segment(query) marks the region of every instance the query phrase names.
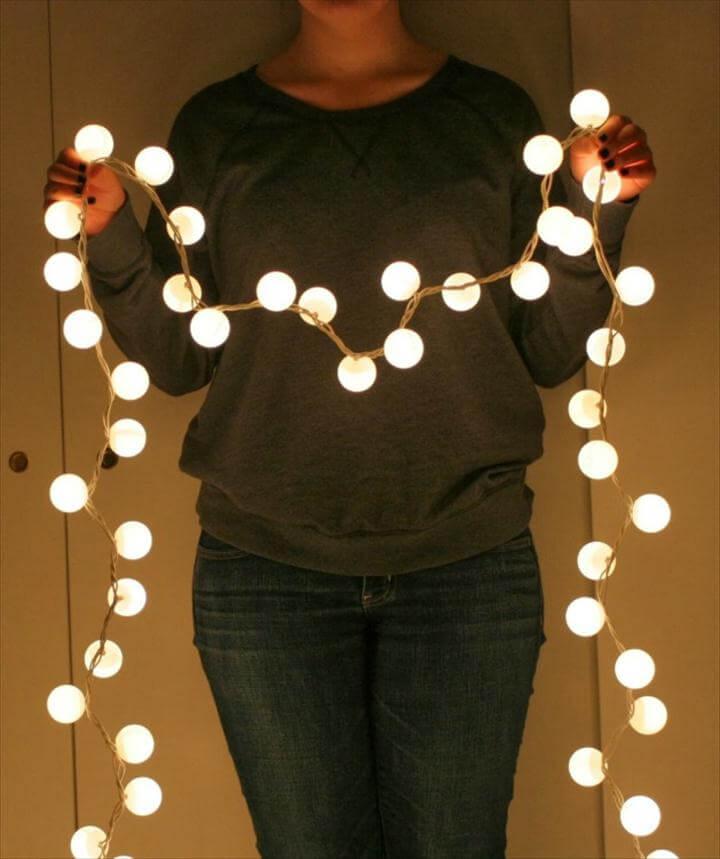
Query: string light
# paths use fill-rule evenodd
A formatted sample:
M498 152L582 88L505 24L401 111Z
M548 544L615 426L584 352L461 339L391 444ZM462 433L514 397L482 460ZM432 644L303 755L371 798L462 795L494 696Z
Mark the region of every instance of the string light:
M195 342L209 348L223 344L230 335L229 311L262 309L273 312L291 311L330 338L344 355L337 367L337 380L348 392L357 393L370 389L377 377L376 358L383 356L391 366L402 370L416 365L426 354L421 335L406 326L422 300L439 292L448 310L464 313L478 305L483 285L507 277L514 294L527 301L536 300L550 288L550 273L543 264L531 259L539 240L573 257L594 249L597 263L614 295L606 325L592 332L586 342L587 357L602 369L600 390L587 389L574 393L568 404L569 420L582 429L600 428L602 438L585 443L577 454L580 471L591 479L611 479L621 496L627 514L613 545L596 539L581 546L576 558L580 574L595 584L595 597L577 597L567 607L564 620L572 633L589 638L606 626L620 653L615 663L615 678L626 689L627 716L603 750L587 746L574 750L568 761L569 775L578 786L594 787L608 780L623 827L633 838L635 852L643 859L678 859L670 850L656 849L644 857L637 838L654 833L660 822L660 809L652 798L638 794L626 800L609 773L608 765L621 734L630 726L642 736L659 732L668 721L664 703L652 695L633 698L632 691L649 685L656 670L651 656L641 648L624 649L607 614L605 597L609 578L616 571L617 549L630 523L646 533L657 533L669 524L670 508L664 497L650 491L634 499L625 493L617 479L618 453L607 439L605 388L609 369L625 356L622 304L641 306L654 295L654 278L643 266L629 266L614 277L604 253L598 227L600 207L618 196L621 184L617 172L606 173L603 165L589 169L582 181L583 192L593 203L591 223L562 206L548 205L553 176L563 161L565 150L582 136L593 135L611 113L605 95L589 88L574 95L569 112L577 126L563 142L545 133L529 139L522 152L526 169L541 176L542 209L534 232L517 262L480 280L468 272L452 272L441 285L421 287L421 274L409 261L393 260L383 271L379 286L390 300L408 302L397 328L386 337L381 348L364 352L351 351L330 326L339 305L330 288L316 285L302 292L296 304L297 287L290 273L270 270L256 284L257 300L243 304L206 306L202 300L202 284L190 274L185 247L202 239L206 226L202 213L192 205L179 206L168 213L152 187L167 182L175 170L172 155L161 147L147 147L137 154L134 167L112 157L113 136L101 125L87 125L78 131L73 146L84 160L100 162L142 187L161 213L178 253L182 272L169 277L162 289L164 304L177 313L193 312L188 331ZM50 487L50 502L65 514L85 509L104 531L111 544L111 584L107 596L109 606L99 638L85 649L86 693L70 683L57 686L46 699L49 716L63 725L78 721L84 713L95 724L112 752L119 799L111 815L108 833L93 824L80 827L69 840L72 856L105 859L117 819L125 808L137 815L151 815L162 803L162 789L154 779L140 776L123 785L126 764L146 763L155 748L151 731L141 724L125 725L112 740L91 708L91 679L115 676L123 665L122 649L104 635L112 613L131 617L140 613L145 605L146 591L138 580L114 576L119 556L132 561L148 554L153 536L147 524L129 519L112 532L92 501L103 453L99 454L90 483L72 472L55 477ZM120 456L132 457L143 451L147 435L140 422L127 418L108 423L114 399L137 400L149 390L149 375L140 363L124 360L111 372L101 350L102 322L93 309L87 263L86 198L80 204L62 200L49 205L43 218L49 234L61 240L79 236L77 255L56 252L45 262L44 279L52 289L66 293L81 284L86 308L69 314L62 329L67 342L79 349L95 346L98 360L109 381L109 402L103 418L107 444Z

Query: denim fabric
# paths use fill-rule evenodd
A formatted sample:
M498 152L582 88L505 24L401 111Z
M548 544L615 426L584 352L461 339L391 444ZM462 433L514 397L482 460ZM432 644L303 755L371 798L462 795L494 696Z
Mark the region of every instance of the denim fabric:
M492 550L439 567L390 576L345 576L286 565L240 550L201 530L192 580L194 644L198 651L255 830L257 850L264 859L504 859L508 811L534 676L544 636L544 601L538 559L530 528Z

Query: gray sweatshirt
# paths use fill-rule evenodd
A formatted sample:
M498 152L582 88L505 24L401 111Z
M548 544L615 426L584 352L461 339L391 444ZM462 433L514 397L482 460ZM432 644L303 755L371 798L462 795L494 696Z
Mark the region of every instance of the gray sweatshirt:
M613 297L591 251L573 258L540 240L533 257L548 268L551 286L541 298L527 301L515 295L507 278L481 286L481 300L469 311L450 310L439 293L423 299L408 326L422 337L425 352L417 365L403 370L378 357L376 382L364 392L350 392L338 382L337 368L344 355L330 338L292 313L259 308L228 313L231 329L228 340L214 349L198 345L189 334L191 313L175 313L161 299L164 282L183 269L159 211L153 206L143 231L127 198L107 229L88 240L89 275L109 333L127 358L144 364L155 387L174 397L209 386L203 404L186 429L179 469L201 481L196 507L200 525L212 535L247 552L297 567L345 575L392 575L445 565L491 548L515 536L530 523L534 493L525 483L527 465L541 457L545 418L536 386L552 388L571 378L586 363L586 338L607 320ZM421 286L441 284L451 273L466 272L479 279L518 261L542 209L539 178L521 160L525 142L545 130L533 100L519 84L498 73L452 55L426 84L405 95L371 107L330 111L290 96L258 78L255 65L197 91L179 110L166 145L175 162L174 176L156 189L168 212L180 205L196 206L207 220L204 238L186 247L191 274L199 280L206 304L254 302L258 280L268 271L286 271L297 284L297 299L310 286L323 285L335 295L339 308L331 324L348 347L358 352L376 349L399 324L406 302L392 300L381 290L381 273L392 261L409 261L420 271ZM638 200L602 204L599 231L613 274L617 274L625 226ZM592 204L564 165L555 178L550 200L592 221Z

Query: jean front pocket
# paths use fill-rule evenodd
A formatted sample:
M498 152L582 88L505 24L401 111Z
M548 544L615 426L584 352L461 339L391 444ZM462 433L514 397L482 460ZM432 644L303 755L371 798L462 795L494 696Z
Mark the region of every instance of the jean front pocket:
M241 549L216 537L201 528L201 531L196 548L196 552L199 557L211 560L229 560L250 557L252 553Z

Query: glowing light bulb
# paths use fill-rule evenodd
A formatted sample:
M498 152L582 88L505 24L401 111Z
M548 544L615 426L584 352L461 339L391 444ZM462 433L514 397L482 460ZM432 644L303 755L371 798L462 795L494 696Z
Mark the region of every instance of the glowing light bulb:
M541 263L534 261L525 261L519 266L515 268L511 274L510 281L511 287L515 294L526 300L535 300L543 295L548 289L550 281L550 276L546 267Z
M75 135L73 147L84 161L92 161L110 156L114 147L113 137L109 130L103 126L96 124L90 124L81 128Z
M408 368L417 364L423 355L424 345L422 338L416 331L405 328L398 328L389 334L384 341L385 358L392 365L398 368Z
M294 303L297 290L296 285L292 277L283 271L271 271L262 276L257 283L256 292L258 299L265 309L277 312L285 310Z
M606 121L610 113L609 102L603 93L595 89L583 89L574 96L570 104L570 115L577 126L598 128Z
M670 521L671 513L669 504L664 497L654 493L647 493L635 499L631 513L632 520L636 527L644 532L655 533L665 528Z
M612 553L612 547L603 541L590 541L583 546L578 552L577 563L579 569L583 576L593 581L600 580L607 565L609 559ZM606 575L607 579L614 571L617 564L617 556L612 561Z
M600 425L600 412L601 394L597 391L590 389L583 389L572 396L568 404L568 413L572 422L580 428L593 428ZM602 412L603 417L607 417L607 400L604 400Z
M64 473L53 480L49 490L50 500L54 507L63 512L76 512L84 507L88 498L88 488L86 483L79 475L72 473Z
M133 560L145 557L149 552L152 546L152 534L149 528L142 522L135 520L128 520L121 524L114 533L114 539L118 553L121 557Z
M47 701L47 708L50 715L55 721L65 724L76 722L85 712L86 707L84 694L77 686L70 684L63 684L54 688L48 696Z
M610 329L606 327L602 327L592 332L587 339L586 344L586 350L589 358L592 362L601 367L605 365L605 356L610 336ZM625 353L625 340L621 333L615 329L612 329L613 334L612 339L612 345L608 362L608 366L612 366L616 364L621 360Z
M602 205L616 199L621 191L622 181L618 173L615 169L614 171L606 171L603 183L603 188L600 200ZM590 201L594 202L596 198L601 182L602 165L597 165L592 167L584 174L582 182L582 188L585 195Z
M43 271L44 278L47 284L57 291L62 292L70 291L81 282L82 272L82 264L80 259L74 254L67 252L58 252L51 255L46 262Z
M230 321L224 312L208 306L196 312L190 322L190 333L194 341L203 346L210 348L218 346L227 341L230 331Z
M125 804L129 811L137 815L149 815L156 811L162 800L162 792L160 786L154 779L146 777L136 777L127 783L124 790Z
M181 243L184 245L192 245L201 239L205 232L205 221L203 216L197 208L185 205L177 207L168 213L168 218L176 227L180 234ZM170 238L175 242L175 237L170 223L166 223L166 230Z
M633 716L629 720L630 726L637 732L644 735L656 734L663 729L667 721L667 710L663 702L655 696L646 695L635 699Z
M169 152L161 146L149 146L142 149L135 158L134 169L139 178L151 185L155 186L163 184L169 180L174 171L174 162Z
M576 750L569 759L568 768L571 777L578 785L591 787L601 783L605 779L605 774L602 769L602 752L595 747L583 747Z
M63 200L52 202L44 212L44 223L47 230L53 237L60 239L68 239L77 235L81 228L81 208L72 201Z
M558 243L559 249L568 256L578 256L588 252L593 245L593 228L591 223L586 219L580 216L573 216L572 222L567 225L563 234Z
M328 323L335 317L337 310L337 302L333 293L327 288L320 286L315 286L305 290L300 297L297 303L303 308L316 313L322 322ZM308 325L317 326L314 318L302 312L298 315Z
M615 284L621 299L624 304L632 306L637 306L647 303L654 293L655 283L652 274L642 266L630 266L621 270L615 278Z
M678 855L670 850L662 849L656 849L647 854L646 859L679 859Z
M450 309L457 311L466 311L474 307L480 299L481 295L481 284L472 284L462 289L442 290L441 295L444 302ZM448 276L443 282L443 286L460 286L463 284L477 279L475 276L466 272L457 272Z
M111 383L116 396L129 401L136 400L143 396L149 388L150 380L146 369L140 363L132 361L124 361L117 365L111 374Z
M582 473L593 479L603 479L609 477L616 470L618 462L618 456L613 444L603 440L592 440L582 446L578 454L578 464Z
M577 635L584 637L595 635L605 623L606 615L602 602L590 597L579 597L572 601L566 608L565 619L569 629Z
M186 284L186 279L184 274L176 274L167 279L163 287L162 294L164 303L172 310L179 313L184 313L194 309L193 296L190 290ZM198 280L190 274L189 279L198 300L202 299L202 289Z
M536 225L539 237L545 243L550 246L558 246L563 237L572 227L574 215L568 208L560 205L553 205L544 210L537 219Z
M525 144L522 157L526 167L535 174L546 175L555 172L562 163L564 155L562 145L558 139L551 135L545 134L538 134L533 137Z
M103 326L100 317L93 311L85 309L79 309L68 314L63 323L63 335L69 344L79 349L86 349L96 345L102 336Z
M346 356L339 362L337 373L341 385L348 390L354 392L360 392L366 390L373 385L376 379L377 371L375 363L369 356L363 356L357 359L352 356Z
M642 795L636 795L627 799L620 808L620 817L622 826L631 834L638 836L647 836L656 830L661 820L661 814L658 805L649 797Z
M98 845L106 839L106 833L99 827L92 825L86 825L78 829L73 835L70 842L70 850L74 859L99 859L102 855L102 848Z
M132 578L121 578L117 580L118 600L113 610L118 616L133 616L137 614L144 608L147 599L146 590L140 582ZM114 597L112 584L108 589L107 597L108 605L112 605Z
M619 682L624 686L631 689L641 688L649 684L653 679L655 672L654 662L648 653L644 650L635 648L623 651L617 658L615 664L615 674Z
M138 454L144 449L146 442L146 432L142 424L135 419L126 418L115 421L110 427L109 444L115 453L124 457L132 457Z
M137 724L130 724L123 727L117 734L115 740L118 754L126 763L138 764L147 760L152 754L154 750L154 740L151 732L144 726Z
M407 261L395 261L385 268L381 277L381 286L384 293L393 300L404 301L410 298L418 290L421 280L420 275L416 267Z
M93 670L91 675L101 678L107 678L115 675L120 669L123 661L122 652L119 646L113 641L106 639L103 654ZM84 661L85 667L89 670L92 661L100 648L100 640L96 640L87 647L84 656Z

